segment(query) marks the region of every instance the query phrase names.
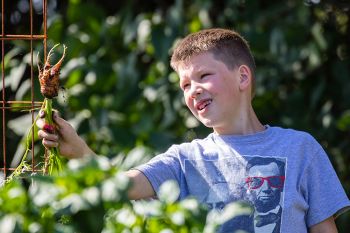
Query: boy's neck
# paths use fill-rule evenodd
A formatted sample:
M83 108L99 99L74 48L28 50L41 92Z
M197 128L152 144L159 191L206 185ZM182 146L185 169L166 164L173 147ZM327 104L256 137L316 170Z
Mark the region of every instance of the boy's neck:
M232 124L228 127L221 127L223 128L218 127L213 129L215 134L224 135L245 135L257 133L265 130L266 128L260 121L257 117L252 107L250 107L249 110L242 114L236 119L232 119Z

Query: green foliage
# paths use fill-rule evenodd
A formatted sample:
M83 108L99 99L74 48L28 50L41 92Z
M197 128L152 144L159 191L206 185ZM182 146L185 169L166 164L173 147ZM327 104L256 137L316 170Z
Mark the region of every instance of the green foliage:
M68 0L59 2L57 8L48 15L48 47L59 42L68 45L67 55L61 76L66 92L58 100L58 107L62 115L74 125L80 134L97 153L111 156L147 150L148 157L162 151L172 144L205 136L210 130L201 126L191 115L184 105L181 94L178 90L178 76L169 68L169 57L173 45L178 39L191 32L210 27L221 27L237 29L248 41L256 59L257 68L256 73L257 91L253 104L263 124L279 125L308 131L316 137L326 150L348 194L350 193L350 157L346 155L350 149L350 81L349 57L350 19L349 2L342 0L335 1L291 0L283 1L233 0L215 1L211 0L199 1L122 1L92 0L88 1ZM30 84L28 72L30 63L29 44L22 42L10 42L4 59L7 93L13 93L12 99L30 100ZM9 129L6 133L8 148L13 153L23 147L18 143L30 123L31 115L12 111L6 118ZM350 227L349 212L338 219L339 232L346 232ZM34 97L40 99L38 83L34 82ZM42 43L34 43L34 51L43 51ZM35 152L39 157L43 154L42 147L37 146Z
M39 233L62 232L66 233L73 232L95 233L100 232L106 233L113 232L145 232L149 233L170 232L193 233L213 233L219 224L235 216L246 213L251 209L237 204L227 207L220 216L212 212L207 216L207 210L194 199L185 199L181 201L177 201L179 194L179 189L174 181L170 181L161 186L159 200L141 201L128 201L127 196L127 191L130 184L129 180L119 168L123 166L116 161L110 161L105 157L91 157L83 159L69 161L68 168L58 175L47 176L37 175L30 175L22 180L14 179L0 189L0 228L2 233L23 232L34 232Z

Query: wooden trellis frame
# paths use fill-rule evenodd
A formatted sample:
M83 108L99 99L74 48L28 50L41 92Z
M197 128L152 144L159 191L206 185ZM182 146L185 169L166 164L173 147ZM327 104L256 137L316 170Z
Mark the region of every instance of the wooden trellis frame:
M43 42L44 57L46 57L47 51L46 52L47 44L47 0L42 0L42 17L43 27L42 34L33 34L33 17L34 13L33 6L33 0L27 0L29 5L29 14L30 18L28 27L30 28L30 34L7 34L8 29L5 26L5 22L10 19L5 18L6 12L6 4L13 0L2 0L1 3L1 56L1 100L0 105L2 116L2 130L1 137L2 147L0 152L3 163L3 167L0 168L0 174L2 171L5 178L9 173L15 169L7 166L9 157L7 154L6 126L6 120L7 112L15 109L18 110L23 110L30 111L33 124L34 121L34 110L41 106L42 102L36 101L34 99L34 82L38 81L34 75L34 61L33 42L38 40ZM11 100L6 99L6 88L5 78L8 74L5 73L5 42L10 41L14 41L17 40L30 41L30 72L31 94L31 101ZM36 171L35 170L34 147L34 132L32 132L31 148L32 164L32 172Z

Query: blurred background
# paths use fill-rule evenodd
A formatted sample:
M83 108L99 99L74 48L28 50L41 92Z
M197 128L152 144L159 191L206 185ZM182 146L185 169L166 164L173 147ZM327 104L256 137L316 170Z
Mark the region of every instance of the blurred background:
M172 46L181 37L204 28L221 27L237 30L248 40L257 64L257 91L253 104L262 123L308 131L319 141L327 152L348 195L350 194L350 7L349 1L319 0L287 0L283 1L271 0L200 0L195 1L175 0L124 1L96 0L49 0L47 17L48 49L58 42L67 45L68 51L61 73L62 90L54 105L65 119L69 120L95 152L111 157L119 154L142 153L146 160L173 144L191 140L196 137L204 137L211 131L200 125L186 108L178 84L178 76L170 69L169 62ZM29 41L6 41L4 47L5 62L4 66L5 88L5 100L31 100ZM31 116L28 112L9 110L6 114L6 139L7 167L16 165L24 150L24 138L31 124ZM5 34L29 34L29 0L5 1ZM33 32L39 34L43 31L42 0L33 0L34 13ZM346 213L337 220L339 231L345 233L350 227L350 214ZM35 79L34 90L34 101L42 101L39 84ZM43 41L38 41L33 43L35 53L43 54ZM36 153L40 156L43 152L40 142L36 142ZM58 60L62 51L58 49L56 55ZM38 75L35 62L34 77ZM319 177L321 182L328 177Z

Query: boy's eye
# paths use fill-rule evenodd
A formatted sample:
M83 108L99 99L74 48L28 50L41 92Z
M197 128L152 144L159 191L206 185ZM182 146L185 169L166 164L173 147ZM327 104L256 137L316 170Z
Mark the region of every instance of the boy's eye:
M200 79L202 79L211 74L207 73L204 73L206 74L202 74L200 77Z
M190 85L187 83L185 84L183 84L182 89L185 90L185 89L189 88Z

